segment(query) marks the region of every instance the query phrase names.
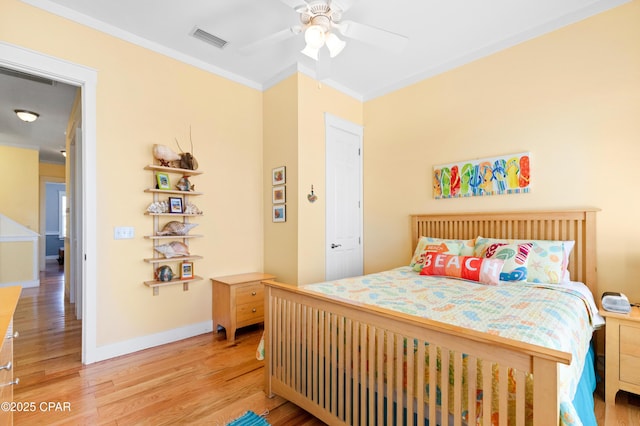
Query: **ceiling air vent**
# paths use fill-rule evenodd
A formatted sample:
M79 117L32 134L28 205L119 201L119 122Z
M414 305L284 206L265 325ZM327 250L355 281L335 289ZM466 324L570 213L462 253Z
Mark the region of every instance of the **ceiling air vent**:
M34 75L30 74L20 71L8 68L0 67L0 74L23 79L51 86L56 86L56 81L47 78Z
M220 38L197 27L195 27L191 35L194 37L214 46L221 49L225 47L228 42Z

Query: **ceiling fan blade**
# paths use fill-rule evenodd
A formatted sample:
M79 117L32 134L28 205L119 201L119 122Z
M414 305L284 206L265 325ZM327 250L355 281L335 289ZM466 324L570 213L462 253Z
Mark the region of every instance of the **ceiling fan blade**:
M351 8L357 1L358 0L332 0L331 2L331 6L334 7L334 6L344 12Z
M396 33L348 20L335 25L339 32L345 36L359 41L397 53L401 52L408 41L407 37Z
M305 8L309 5L303 0L282 0L280 1L295 10L302 7Z
M300 33L302 28L296 25L295 27L287 28L277 32L251 43L238 48L238 53L245 55L251 55L257 53L263 49L284 41Z

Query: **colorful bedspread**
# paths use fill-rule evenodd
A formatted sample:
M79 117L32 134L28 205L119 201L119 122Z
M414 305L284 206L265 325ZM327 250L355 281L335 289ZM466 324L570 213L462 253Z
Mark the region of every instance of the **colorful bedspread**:
M561 425L581 425L572 403L581 374L593 331L593 318L597 313L586 298L579 292L567 286L526 283L501 283L496 286L485 285L473 282L442 277L422 276L406 266L392 270L358 277L307 285L306 290L430 319L571 353L572 361L570 365L559 365L559 395L561 403Z

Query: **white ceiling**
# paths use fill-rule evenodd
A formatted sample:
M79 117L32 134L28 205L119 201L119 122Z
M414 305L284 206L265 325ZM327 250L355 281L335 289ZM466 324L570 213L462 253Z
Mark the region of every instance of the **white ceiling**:
M39 150L39 157L40 161L51 163L64 164L64 159L60 151L65 149L65 133L75 97L77 88L69 85L40 78L35 78L31 81L32 76L20 73L13 75L8 75L2 72L14 70L0 69L0 145L6 145ZM38 113L40 117L34 122L28 123L21 121L13 111L17 109L24 109Z
M402 52L394 53L360 41L341 37L347 41L346 49L335 58L322 57L317 63L299 52L304 46L304 35L300 34L261 50L252 55L240 54L238 48L299 23L298 15L288 4L303 0L191 0L187 1L163 0L21 0L27 3L257 89L264 90L297 70L321 79L327 84L363 101L371 99L609 9L631 0L452 0L335 0L343 5L351 5L342 18L408 36L408 42ZM195 26L229 42L221 50L191 36Z

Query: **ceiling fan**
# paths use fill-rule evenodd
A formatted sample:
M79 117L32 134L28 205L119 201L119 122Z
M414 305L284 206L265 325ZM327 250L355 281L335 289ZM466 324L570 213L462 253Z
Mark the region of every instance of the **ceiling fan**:
M306 45L301 52L313 59L317 60L321 47L326 46L331 57L337 56L346 46L346 42L337 36L339 34L348 38L364 42L380 48L396 52L400 52L408 40L407 37L385 30L352 21L342 19L343 14L351 7L355 0L280 0L295 10L299 14L300 24L282 30L240 48L239 51L244 54L251 54L271 45L284 41L299 34L304 33Z

